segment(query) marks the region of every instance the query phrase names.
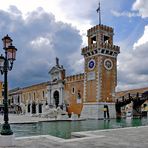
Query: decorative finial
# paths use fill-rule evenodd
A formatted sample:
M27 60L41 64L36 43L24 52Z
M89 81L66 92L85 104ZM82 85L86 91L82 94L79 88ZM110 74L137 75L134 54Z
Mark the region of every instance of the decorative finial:
M99 24L100 26L101 24L101 11L100 4L100 0L99 1L98 6L97 10L96 10L98 14Z

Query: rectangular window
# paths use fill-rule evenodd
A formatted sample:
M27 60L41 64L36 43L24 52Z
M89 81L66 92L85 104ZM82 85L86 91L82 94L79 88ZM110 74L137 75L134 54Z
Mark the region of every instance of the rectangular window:
M104 35L104 41L105 43L109 43L109 37Z
M93 36L91 39L91 44L95 44L96 42L96 36Z

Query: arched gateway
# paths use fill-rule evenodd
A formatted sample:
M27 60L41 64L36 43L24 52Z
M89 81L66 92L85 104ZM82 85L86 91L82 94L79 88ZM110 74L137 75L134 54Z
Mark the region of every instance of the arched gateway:
M53 95L53 97L55 101L56 109L59 105L59 92L56 90Z

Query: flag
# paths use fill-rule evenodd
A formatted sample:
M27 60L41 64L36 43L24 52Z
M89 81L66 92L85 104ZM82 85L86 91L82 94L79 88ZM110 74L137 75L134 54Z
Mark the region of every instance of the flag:
M100 10L100 3L99 1L99 5L96 11L97 11L97 14Z
M100 11L100 7L98 7L96 11L97 11L97 13Z

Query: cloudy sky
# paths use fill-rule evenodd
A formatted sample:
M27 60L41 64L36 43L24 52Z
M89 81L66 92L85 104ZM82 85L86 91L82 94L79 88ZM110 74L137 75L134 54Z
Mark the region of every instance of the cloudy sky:
M98 23L98 16L96 12L98 5L98 0L32 0L28 1L24 0L0 0L1 3L0 8L0 36L1 38L7 34L13 39L13 44L18 48L17 55L17 60L15 61L13 70L9 72L9 88L21 87L48 81L49 79L48 71L55 63L55 57L59 57L61 63L67 71L67 75L79 73L83 72L83 58L81 55L81 48L87 45L86 30ZM121 47L121 52L118 58L118 90L122 90L143 87L147 87L148 85L148 32L148 0L101 0L102 18L102 23L113 27L115 33L114 40L115 44ZM1 42L1 53L3 53ZM0 76L0 80L2 80L3 76Z

